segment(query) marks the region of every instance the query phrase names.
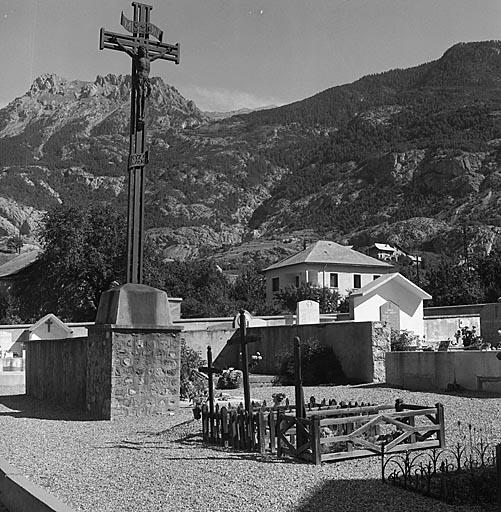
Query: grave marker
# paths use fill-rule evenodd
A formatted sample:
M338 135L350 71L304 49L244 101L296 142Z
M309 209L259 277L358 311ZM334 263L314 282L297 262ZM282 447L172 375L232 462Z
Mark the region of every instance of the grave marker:
M320 323L319 303L311 300L305 300L297 303L296 313L297 323L302 325L307 324L316 324Z

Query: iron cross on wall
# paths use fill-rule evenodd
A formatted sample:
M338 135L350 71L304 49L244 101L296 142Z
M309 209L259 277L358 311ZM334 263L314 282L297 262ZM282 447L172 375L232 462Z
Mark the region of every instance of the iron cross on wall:
M140 3L133 2L134 17L132 21L121 12L121 25L132 35L115 33L101 29L100 34L100 49L110 49L124 52L132 58L131 114L130 127L130 140L128 164L129 180L128 187L128 234L127 283L142 283L144 232L144 168L148 161L148 152L145 147L145 126L146 100L151 92L151 84L149 79L150 67L151 62L158 59L167 60L179 64L179 43L173 45L162 43L163 31L150 22L150 13L152 6ZM158 41L148 39L150 35Z

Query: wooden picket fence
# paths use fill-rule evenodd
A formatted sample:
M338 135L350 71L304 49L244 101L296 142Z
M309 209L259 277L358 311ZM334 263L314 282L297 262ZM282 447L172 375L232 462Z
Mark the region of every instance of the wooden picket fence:
M445 445L444 413L442 404L429 407L405 404L399 401L394 405L365 405L349 407L327 405L307 406L306 417L296 418L293 406L251 408L248 413L243 407L231 408L216 406L212 415L206 405L202 408L202 426L204 442L221 445L235 449L266 453L275 453L279 456L287 455L317 464L324 462L376 455L401 451L441 447Z
M277 452L276 435L277 410L266 410L262 409L246 411L243 406L233 407L221 407L217 404L212 415L207 405L202 407L202 432L204 442L232 448L238 450L256 451L262 454Z

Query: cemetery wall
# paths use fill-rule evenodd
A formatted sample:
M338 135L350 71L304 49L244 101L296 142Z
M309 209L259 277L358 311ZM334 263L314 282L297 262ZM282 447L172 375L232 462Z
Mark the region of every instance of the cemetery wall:
M87 347L87 338L83 337L76 338L45 340L34 340L26 343L26 394L38 399L50 401L80 409L85 409L86 395Z
M424 317L426 323L426 318L432 316L436 317L467 316L479 316L480 320L480 324L481 334L484 340L492 344L496 344L500 339L499 335L497 331L501 328L501 303L487 303L483 304L435 307L424 308Z
M262 354L262 359L254 373L263 374L276 374L276 355L287 350L292 351L294 337L298 336L303 340L313 339L324 345L331 347L339 359L344 373L350 382L354 383L383 382L385 378L384 354L389 348L389 328L385 327L379 322L337 322L331 323L248 328L247 334L261 336L260 341L249 345L249 356L258 351ZM214 365L222 368L229 367L239 367L239 358L240 344L236 343L225 347L214 361ZM235 340L239 340L239 332L233 335Z
M482 388L486 391L501 392L501 361L496 358L497 351L468 351L432 352L425 351L421 352L387 352L386 357L386 380L387 384L409 390L444 390L456 384L467 390L477 391ZM499 378L498 382L484 382L479 386L479 377Z
M467 326L470 327L475 326L477 333L482 334L480 315L471 313L471 314L460 315L458 314L454 315L428 316L424 318L424 333L427 345L437 348L440 342L450 339L453 344L456 340L454 334L463 327Z

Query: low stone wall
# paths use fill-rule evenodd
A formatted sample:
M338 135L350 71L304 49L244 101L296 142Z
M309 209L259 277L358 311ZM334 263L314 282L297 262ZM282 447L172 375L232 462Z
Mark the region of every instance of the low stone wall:
M41 400L46 400L84 410L86 405L87 341L86 337L53 340L35 340L26 342L26 394Z
M286 350L292 351L294 337L299 336L302 340L313 339L324 345L331 347L338 358L344 373L348 380L352 383L384 382L385 376L384 354L390 347L389 335L391 330L378 322L338 322L320 324L248 328L247 332L251 335L262 336L260 341L249 345L249 355L259 351L263 359L253 371L258 374L276 374L276 355ZM240 367L240 344L226 345L214 362L215 367ZM235 332L234 339L239 340L239 333Z
M501 361L496 358L498 351L464 351L436 352L417 352L387 352L386 357L386 382L390 385L410 390L444 390L451 386L459 385L463 389L475 391L482 390L501 393ZM481 378L491 378L490 382ZM499 378L499 381L491 381Z

